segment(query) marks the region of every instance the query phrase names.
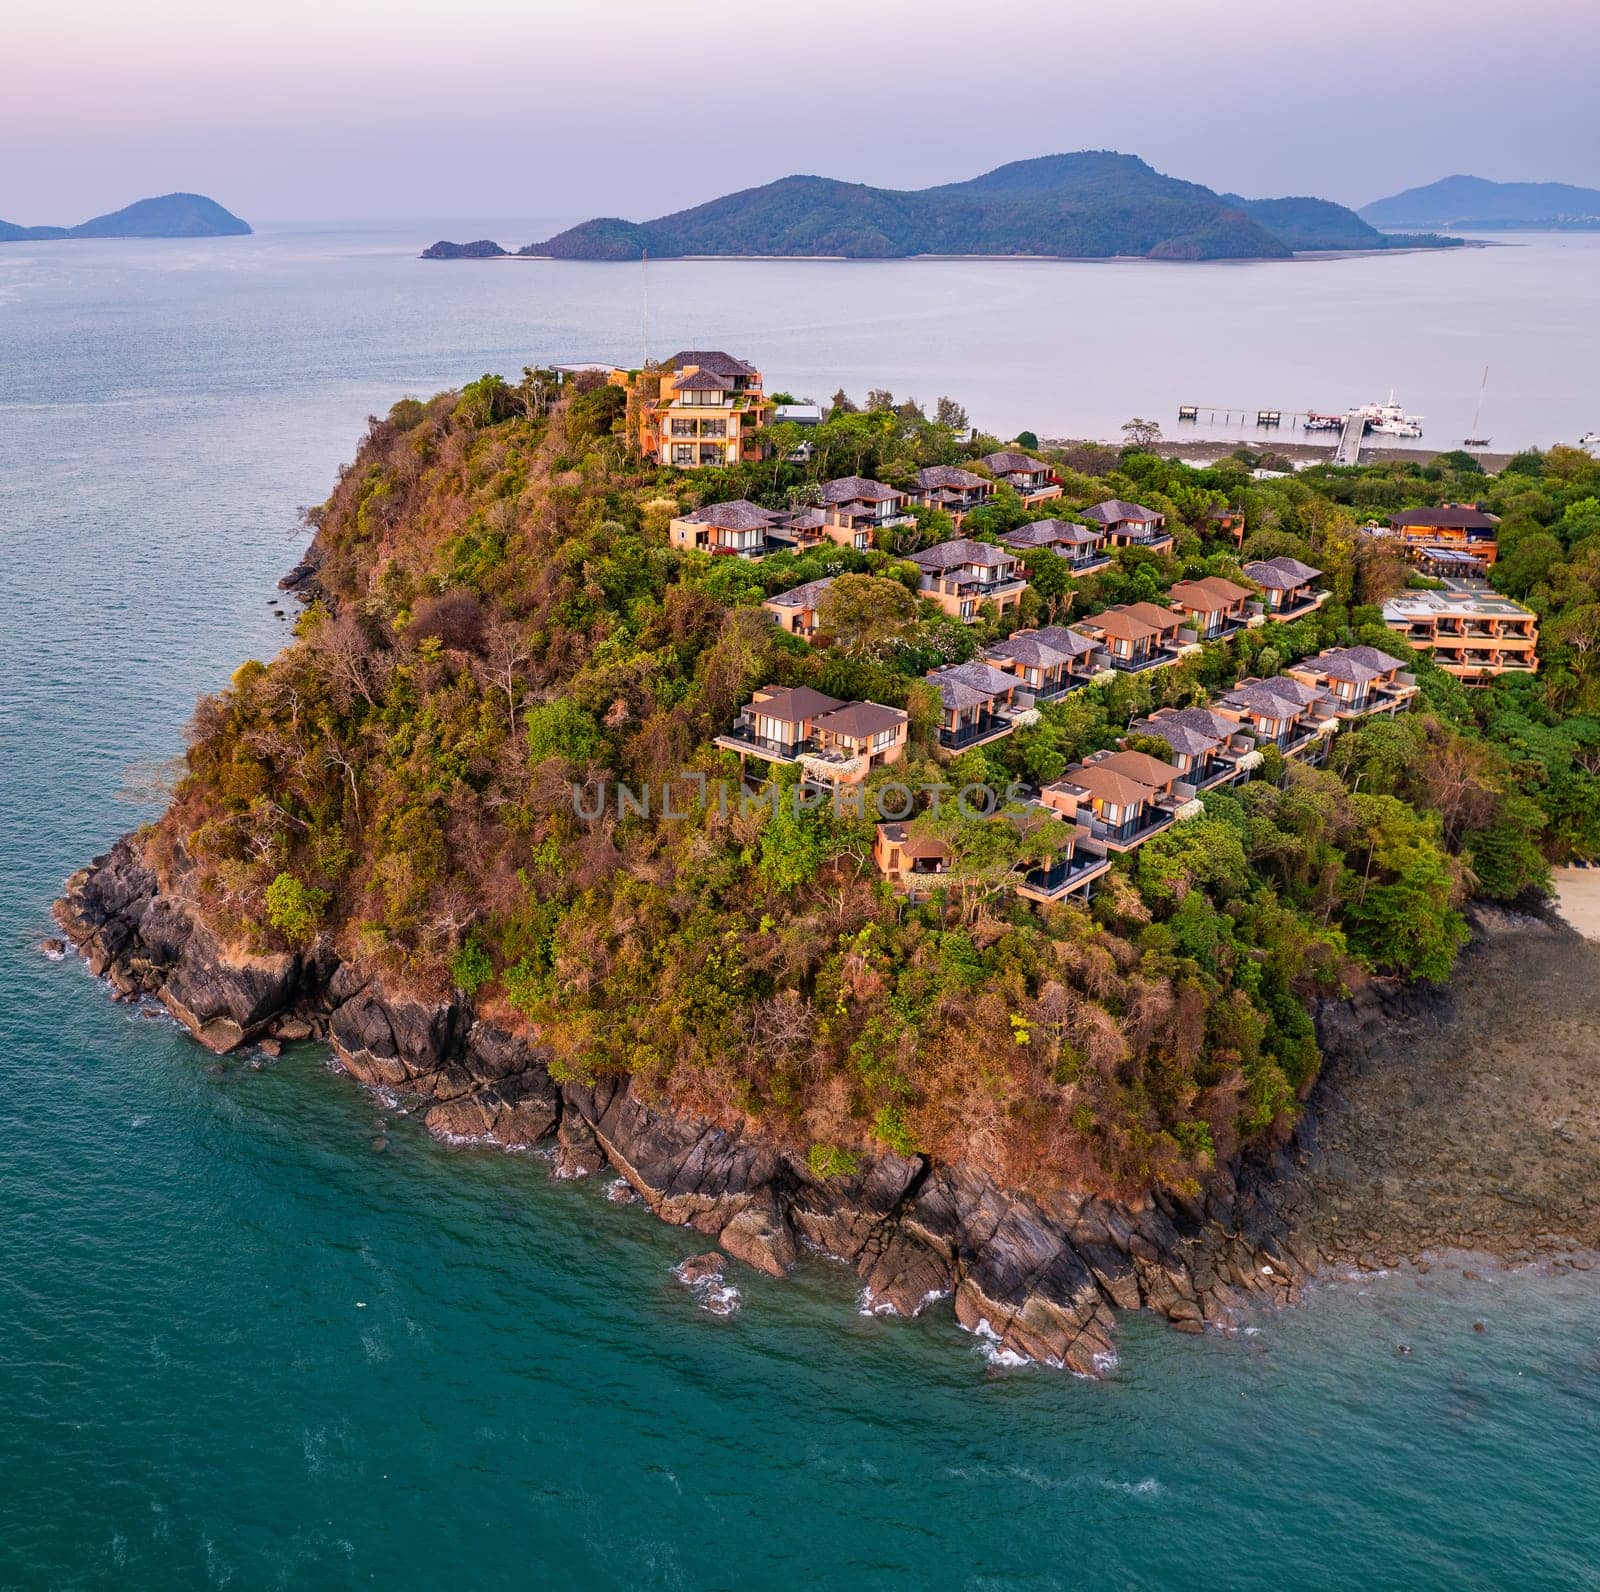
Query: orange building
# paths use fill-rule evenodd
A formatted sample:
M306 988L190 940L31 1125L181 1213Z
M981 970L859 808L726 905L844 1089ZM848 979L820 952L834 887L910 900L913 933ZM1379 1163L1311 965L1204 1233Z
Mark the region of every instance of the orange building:
M1474 505L1448 504L1403 511L1390 518L1389 531L1404 543L1408 552L1417 557L1423 550L1436 549L1467 554L1486 567L1496 561L1499 518Z
M1439 667L1470 685L1485 685L1504 673L1534 673L1537 669L1537 616L1530 610L1489 588L1461 587L1439 591L1409 591L1383 604L1382 615L1387 626L1417 649L1429 652Z
M763 431L775 407L764 394L762 372L724 352L713 350L683 350L660 365L637 371L612 370L611 381L627 390L626 433L630 445L659 464L684 468L719 467L760 460L764 453Z

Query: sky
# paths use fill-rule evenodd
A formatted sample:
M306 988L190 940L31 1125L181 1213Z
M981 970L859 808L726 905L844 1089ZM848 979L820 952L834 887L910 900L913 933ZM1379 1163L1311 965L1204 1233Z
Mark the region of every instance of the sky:
M4 0L6 90L0 101L0 219L68 225L143 196L180 189L207 193L251 221L625 217L644 219L797 171L903 188L961 179L1009 160L1084 147L1130 151L1169 174L1249 196L1309 192L1355 205L1456 172L1600 185L1600 114L1590 78L1600 55L1600 5L1590 0L1397 0L1357 8L1257 0L811 0L777 5L705 0Z

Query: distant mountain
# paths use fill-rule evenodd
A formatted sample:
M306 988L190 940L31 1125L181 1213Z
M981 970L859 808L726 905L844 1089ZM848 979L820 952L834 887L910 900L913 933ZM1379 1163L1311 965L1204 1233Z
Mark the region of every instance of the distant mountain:
M1358 214L1376 227L1442 227L1481 230L1584 230L1600 228L1600 190L1552 182L1498 182L1467 175L1457 175L1368 204Z
M695 256L834 257L881 259L933 255L1033 256L1092 258L1135 256L1166 260L1283 259L1300 249L1383 248L1389 241L1343 207L1316 200L1242 201L1159 173L1137 157L1106 151L1087 151L1013 162L971 180L912 191L882 189L815 176L791 176L643 223L611 217L594 219L518 251L522 256L601 261ZM479 257L485 246L436 243L425 258ZM1271 206L1286 206L1280 225L1271 219Z
M477 259L506 257L509 252L491 240L483 239L463 244L441 240L422 252L421 259Z
M124 238L197 238L251 234L251 226L206 196L186 193L176 193L140 200L120 210L94 218L75 227L37 226L27 227L0 221L0 242L60 239Z

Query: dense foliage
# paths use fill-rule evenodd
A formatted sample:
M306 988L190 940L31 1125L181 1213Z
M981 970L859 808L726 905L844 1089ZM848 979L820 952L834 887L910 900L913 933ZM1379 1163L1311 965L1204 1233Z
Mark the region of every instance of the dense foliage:
M856 471L903 482L919 464L971 459L992 448L881 394L868 413L836 405L805 465L778 461L692 475L643 464L615 436L616 390L530 370L516 387L492 377L377 419L328 502L314 512L320 591L281 658L248 664L197 709L187 775L157 833L157 854L226 936L258 950L302 946L321 934L419 995L462 998L543 1038L560 1076L626 1068L661 1098L798 1142L822 1172L847 1170L871 1143L979 1163L1015 1183L1065 1179L1100 1188L1187 1182L1248 1138L1281 1130L1319 1065L1308 1003L1372 973L1444 977L1466 933L1459 907L1472 891L1505 901L1544 888L1550 858L1600 854L1600 686L1591 667L1600 477L1581 455L1528 456L1494 482L1397 464L1256 483L1244 458L1199 471L1137 450L1062 453L1063 510L1116 494L1167 511L1178 540L1172 558L1131 551L1082 584L1043 553L1021 613L962 628L917 601L905 550L949 534L947 517L929 512L866 554L836 549L751 562L668 550L667 520L700 501L806 502L821 478ZM1407 579L1393 550L1356 529L1367 512L1454 494L1487 497L1507 518L1503 579L1540 608L1547 632L1542 674L1473 694L1419 659L1423 701L1412 715L1341 732L1328 769L1285 764L1272 750L1258 776L1117 864L1094 904L1033 909L1002 887L1051 843L1036 823L940 814L959 863L947 889L911 905L876 879L867 816L740 799L735 758L713 746L755 686L775 681L906 706L913 729L902 781L1044 782L1160 703L1184 704L1333 643L1362 641L1404 654L1373 606ZM945 765L934 750L936 707L922 674L1014 626L1162 593L1170 581L1281 551L1317 564L1334 599L1310 619L1248 631L1156 674L1118 678L1043 709L1038 724ZM758 605L765 595L826 573L837 577L812 644L782 635ZM963 528L990 537L1031 517L1005 488ZM1242 553L1208 515L1224 502L1246 510ZM617 804L615 782L653 793L649 813Z

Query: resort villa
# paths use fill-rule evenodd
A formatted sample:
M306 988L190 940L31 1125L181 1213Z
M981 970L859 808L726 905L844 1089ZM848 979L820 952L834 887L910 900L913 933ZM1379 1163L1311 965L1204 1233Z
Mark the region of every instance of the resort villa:
M1387 627L1419 650L1428 651L1438 666L1470 685L1485 685L1503 673L1536 673L1537 617L1531 610L1479 583L1454 585L1443 591L1408 591L1383 604L1382 614Z
M1019 705L1017 695L1023 684L1017 675L995 665L974 660L963 664L946 666L930 672L926 677L939 693L942 710L938 734L940 747L948 751L959 751L1009 735L1019 722L1031 722L1032 699Z
M936 836L916 834L905 822L879 822L876 827L874 843L874 861L880 874L897 886L906 887L949 874L955 854L949 844Z
M1186 802L1173 792L1181 773L1176 767L1140 752L1102 752L1068 768L1060 778L1042 788L1040 802L1072 821L1087 825L1092 838L1112 852L1130 851L1175 821Z
M1166 743L1171 750L1171 763L1178 769L1183 782L1198 791L1237 781L1261 759L1253 755L1253 744L1235 721L1205 707L1174 708L1166 707L1129 725L1128 736L1154 737Z
M772 687L758 690L730 733L715 737L715 744L740 755L741 767L749 756L779 764L798 764L809 779L832 784L858 784L874 768L898 762L905 748L909 716L902 710L871 702L842 702L808 687Z
M1075 576L1090 573L1109 566L1111 558L1105 547L1106 533L1102 528L1056 519L1043 519L1018 528L1001 537L1005 544L1019 554L1041 549L1052 551L1070 565Z
M1182 624L1178 616L1147 603L1114 606L1077 622L1072 627L1099 643L1108 656L1110 667L1125 672L1136 672L1173 663L1179 654L1169 645Z
M818 629L818 608L825 594L833 583L833 577L824 577L795 587L766 599L761 607L773 616L780 628L788 633L809 639Z
M1426 551L1441 550L1468 555L1483 566L1491 565L1496 561L1499 518L1476 505L1447 503L1436 507L1405 510L1391 517L1388 528L1390 534L1399 538L1414 559Z
M1327 592L1312 592L1311 583L1323 572L1291 557L1282 556L1271 559L1251 562L1244 565L1243 574L1261 589L1263 607L1268 617L1278 620L1292 620L1314 611L1327 601Z
M992 479L955 466L939 465L920 469L916 472L912 500L917 506L940 509L951 515L958 530L966 513L994 496L997 486Z
M1103 528L1112 547L1136 547L1156 552L1169 552L1173 546L1173 537L1167 532L1165 515L1136 504L1114 499L1103 502L1083 511L1084 520Z
M1209 576L1201 579L1178 582L1171 587L1168 595L1173 611L1184 618L1200 640L1218 639L1244 628L1248 618L1246 606L1253 596L1250 590L1220 576Z
M1050 466L1021 452L1010 450L1001 450L983 457L982 462L995 478L1013 488L1026 504L1030 505L1060 497L1063 491Z
M1098 650L1097 644L1087 636L1068 628L1052 626L1041 629L1020 631L986 649L983 655L984 660L1016 675L1036 701L1052 701L1089 682L1094 674L1093 658Z
M1326 651L1286 668L1290 678L1332 697L1339 718L1348 719L1393 712L1408 704L1418 693L1414 677L1404 671L1404 662L1368 645Z
M1282 675L1264 679L1248 678L1214 700L1212 707L1218 715L1233 721L1252 737L1258 747L1273 746L1286 755L1301 755L1321 745L1320 737L1338 725L1334 705L1324 692Z
M820 489L820 522L813 527L809 516L805 516L807 533L815 529L815 540L827 539L839 545L864 550L872 546L875 530L915 524L908 494L880 482L859 476L851 476L828 481ZM791 520L791 529L801 529Z
M955 539L910 556L920 573L919 595L937 604L945 613L968 624L978 619L982 603L993 602L1000 613L1018 605L1027 583L1020 559L1007 549L967 539Z
M636 371L612 370L610 380L629 395L624 422L628 443L659 464L687 468L728 466L762 459L765 448L762 433L774 407L764 395L762 374L752 366L722 351L684 350L659 365Z
M745 499L703 507L671 520L668 529L670 546L680 550L699 550L751 559L762 557L779 545L769 536L779 516Z

